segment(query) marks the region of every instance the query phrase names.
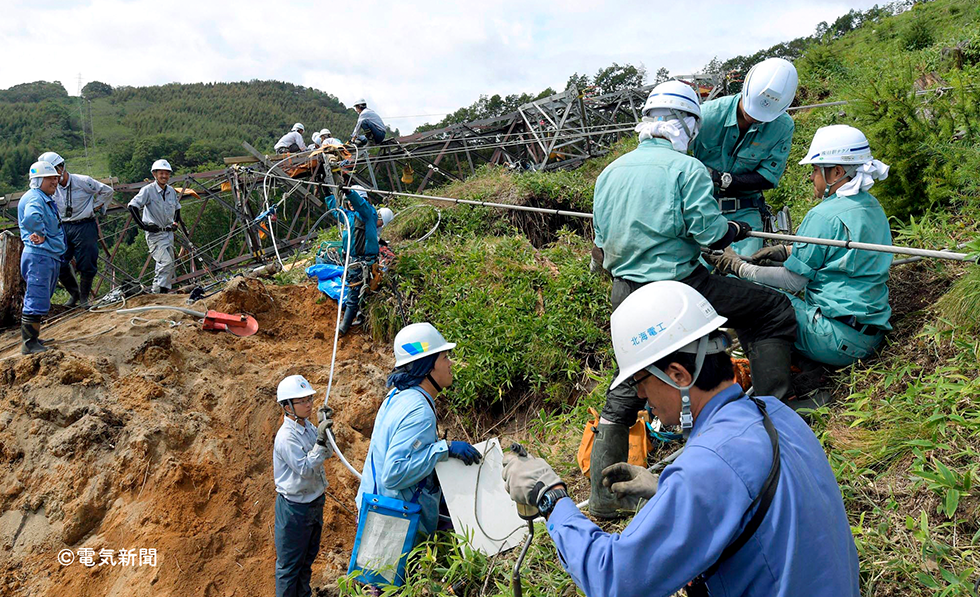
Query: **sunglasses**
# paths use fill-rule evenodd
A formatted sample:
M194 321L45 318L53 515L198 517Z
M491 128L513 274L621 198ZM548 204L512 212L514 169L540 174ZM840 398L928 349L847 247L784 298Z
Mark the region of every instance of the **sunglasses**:
M652 373L645 369L644 369L636 373L646 373L642 377L636 378L635 374L623 382L628 388L634 389L641 383L649 377L653 375Z

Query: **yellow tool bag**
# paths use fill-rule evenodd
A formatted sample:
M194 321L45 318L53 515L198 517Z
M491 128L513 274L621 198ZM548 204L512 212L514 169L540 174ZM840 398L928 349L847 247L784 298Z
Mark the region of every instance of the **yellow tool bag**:
M652 448L651 442L646 430L646 423L650 422L648 413L644 410L639 412L636 423L632 426L629 432L629 444L628 463L639 466L647 467L647 455ZM587 423L583 431L583 435L577 455L577 462L584 475L589 475L592 449L598 429L600 416L595 409L590 407L589 412L594 419Z

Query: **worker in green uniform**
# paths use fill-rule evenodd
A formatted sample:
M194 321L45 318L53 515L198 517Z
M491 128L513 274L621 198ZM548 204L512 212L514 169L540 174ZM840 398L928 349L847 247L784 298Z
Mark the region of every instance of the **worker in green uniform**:
M612 275L611 303L614 311L629 294L654 281L673 280L689 285L703 295L734 327L753 369L766 372L758 377L757 393L785 400L795 395L789 375L791 347L796 337L796 323L790 301L777 291L727 276L711 275L699 261L702 247L718 250L744 238L751 229L746 223L725 220L713 196L711 180L704 165L687 154L690 140L697 137L701 112L698 93L682 81L668 81L654 88L644 106L642 122L638 124L639 146L608 165L596 180L593 205L594 242L603 268ZM629 430L645 403L633 387L622 384L607 391L591 455L591 477L590 514L600 518L615 518L635 512L636 500L618 498L602 485L601 470L627 458ZM631 340L637 343L666 332L662 327L653 326ZM681 427L689 430L691 421L686 419Z
M832 366L845 366L869 355L882 343L886 331L891 330L888 282L892 255L887 253L801 243L790 246L776 245L764 248L752 256L753 263L747 263L732 251L709 259L722 272L785 290L793 305L798 325L798 337L793 347L808 359ZM797 232L799 236L887 245L892 245L888 219L876 198L867 192L876 181L887 177L888 166L873 158L867 138L859 129L845 125L831 125L818 130L801 165L811 164L815 198L822 201L807 213ZM756 264L765 260L780 265L768 266ZM802 291L802 298L794 295Z
M755 65L746 76L742 92L707 102L702 107L701 132L692 144L692 154L707 167L712 178L715 197L724 216L730 220L747 222L754 230L764 230L763 222L771 216L762 192L776 187L785 170L794 129L794 121L785 113L795 97L798 79L795 67L786 59L770 58ZM749 255L762 248L763 239L749 238L733 245L735 251L742 255Z

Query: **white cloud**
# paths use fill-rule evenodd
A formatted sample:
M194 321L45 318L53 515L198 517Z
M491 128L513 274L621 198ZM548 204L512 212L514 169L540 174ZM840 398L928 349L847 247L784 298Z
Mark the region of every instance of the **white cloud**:
M673 73L694 72L716 55L721 59L756 51L812 32L819 21L832 21L851 8L866 9L874 0L842 0L735 3L716 0L688 3L568 0L473 2L388 2L377 0L332 3L243 0L234 3L133 0L52 1L41 3L0 0L0 46L5 50L0 88L37 80L60 80L72 95L77 91L79 73L83 83L96 79L115 86L262 79L277 79L315 87L333 94L346 103L363 96L403 131L439 117L393 119L400 116L450 111L474 101L480 94L536 92L549 86L560 90L571 73L591 73L614 62L644 64L651 74L664 65Z

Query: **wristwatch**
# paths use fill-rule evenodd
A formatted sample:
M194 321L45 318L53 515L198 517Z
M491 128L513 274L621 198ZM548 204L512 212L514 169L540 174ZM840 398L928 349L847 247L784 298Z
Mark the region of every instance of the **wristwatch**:
M728 172L721 173L721 182L720 188L723 192L729 187L733 179L732 174Z
M546 492L539 498L537 506L542 516L547 519L557 503L561 499L569 496L567 492L564 488L553 488Z

